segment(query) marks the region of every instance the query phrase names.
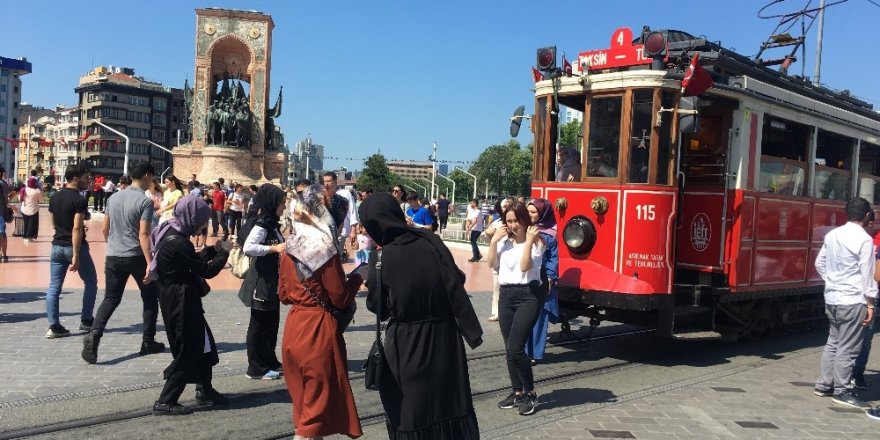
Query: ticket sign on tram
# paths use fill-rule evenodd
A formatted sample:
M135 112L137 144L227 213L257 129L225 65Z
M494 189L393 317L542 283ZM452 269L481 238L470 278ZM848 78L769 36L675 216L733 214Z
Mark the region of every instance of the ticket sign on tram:
M633 39L632 30L627 27L622 27L614 31L611 40L611 47L607 49L579 52L578 63L582 71L585 66L590 70L598 70L637 65L650 64L653 60L644 56L644 44L632 44Z

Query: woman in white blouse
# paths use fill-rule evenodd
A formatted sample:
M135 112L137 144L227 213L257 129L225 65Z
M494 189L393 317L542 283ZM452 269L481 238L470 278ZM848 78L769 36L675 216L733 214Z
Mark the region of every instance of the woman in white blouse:
M518 408L520 416L534 414L538 400L534 387L531 361L526 355L524 349L540 307L543 302L544 289L541 284L540 275L544 246L537 227L532 224L526 205L520 202L514 202L503 214L504 224L497 229L490 242L488 260L497 271L500 285L499 312L499 321L507 355L507 366L512 386L512 393L498 404L499 408Z

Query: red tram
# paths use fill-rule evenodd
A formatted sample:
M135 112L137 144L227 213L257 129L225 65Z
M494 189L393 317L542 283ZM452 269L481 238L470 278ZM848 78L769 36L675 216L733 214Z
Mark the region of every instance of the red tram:
M655 327L665 336L692 329L715 330L730 339L750 335L778 326L823 318L822 281L813 266L825 232L845 222L844 201L858 195L880 205L880 116L866 102L770 69L708 40L678 31L645 32L634 40L631 29L621 28L612 35L610 48L580 53L571 74L555 67L555 48L538 49L539 66L546 74L535 85L536 102L531 124L535 144L532 196L549 199L558 209L561 307L567 316L587 316L593 325L604 320ZM583 134L579 145L557 145L560 106L583 111ZM696 91L688 89L701 76L714 80Z

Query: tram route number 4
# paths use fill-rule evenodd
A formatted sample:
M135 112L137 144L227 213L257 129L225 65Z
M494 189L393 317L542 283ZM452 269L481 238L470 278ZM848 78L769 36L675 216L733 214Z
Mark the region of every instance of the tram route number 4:
M636 210L637 220L644 220L651 221L655 220L656 215L655 214L655 205L636 205Z

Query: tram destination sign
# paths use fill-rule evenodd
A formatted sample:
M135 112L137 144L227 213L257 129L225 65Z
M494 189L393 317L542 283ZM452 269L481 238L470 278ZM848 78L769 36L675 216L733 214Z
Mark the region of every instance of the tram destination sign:
M582 72L585 68L591 71L598 70L637 65L650 64L653 60L644 56L644 44L632 44L633 38L632 30L626 26L615 30L612 35L610 48L605 49L580 52L578 58L578 65Z

